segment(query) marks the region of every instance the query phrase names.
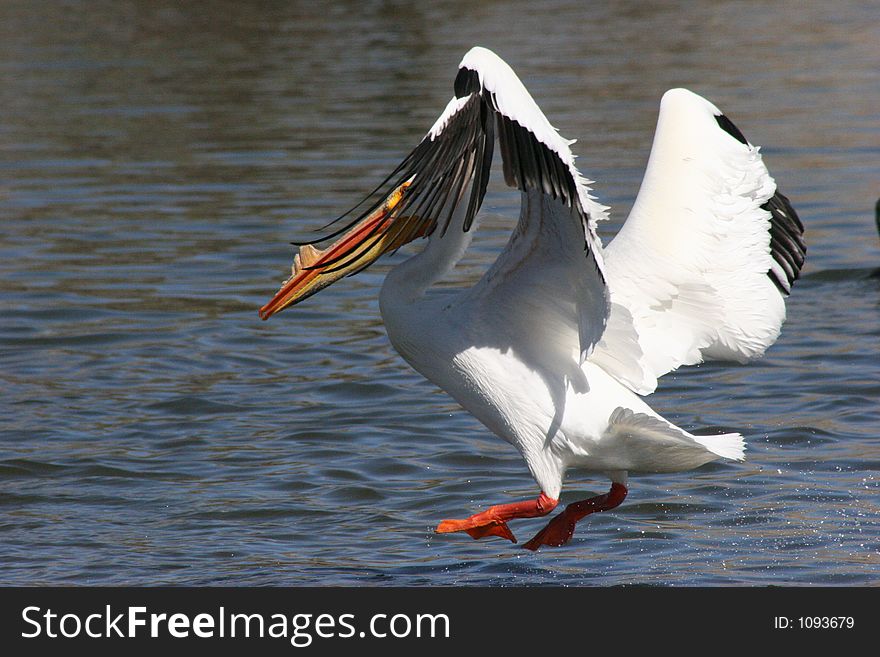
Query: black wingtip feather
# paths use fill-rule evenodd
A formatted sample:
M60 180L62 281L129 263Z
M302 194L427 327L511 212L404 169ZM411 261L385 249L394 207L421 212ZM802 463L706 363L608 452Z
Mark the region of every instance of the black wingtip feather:
M782 293L787 295L794 282L798 279L804 263L807 248L803 237L804 227L799 217L786 196L778 191L760 207L771 214L770 242L771 254L774 260L783 270L786 276L786 281L779 280L773 270L768 270L768 275Z
M533 190L540 191L555 199L561 200L563 204L577 211L581 218L585 219L585 212L580 205L576 182L570 169L565 164L557 153L541 142L527 129L514 120L499 113L497 117L499 138L504 166L505 181L509 186L517 188L522 191Z
M723 130L733 137L742 144L747 145L748 142L745 136L729 118L723 114L715 115L715 119L721 129Z
M478 72L471 69L465 68L461 68L458 73L454 82L454 93L457 98L462 98L470 94L481 90L481 85Z

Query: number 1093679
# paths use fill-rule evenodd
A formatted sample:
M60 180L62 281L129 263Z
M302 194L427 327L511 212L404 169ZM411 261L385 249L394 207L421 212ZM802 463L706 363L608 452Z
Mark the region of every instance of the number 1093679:
M791 618L783 616L776 616L774 619L774 629L789 629L793 628L802 629L853 629L855 625L855 619L851 616L803 616Z

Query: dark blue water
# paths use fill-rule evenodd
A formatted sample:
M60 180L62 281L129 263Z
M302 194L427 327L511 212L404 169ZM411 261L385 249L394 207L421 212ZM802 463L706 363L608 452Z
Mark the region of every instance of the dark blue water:
M583 9L580 3L340 3L317 10L307 3L12 3L0 8L0 584L603 585L637 583L670 585L873 584L880 582L880 284L880 244L872 221L880 187L880 27L868 3L610 3ZM433 535L437 521L538 492L519 456L403 363L387 342L377 309L378 286L392 259L265 323L256 314L288 272L293 253L288 243L340 213L380 180L428 129L448 100L458 60L475 43L492 47L513 65L564 137L578 137L579 166L612 210L611 235L637 192L663 90L686 85L717 103L764 150L765 160L806 224L809 253L781 338L762 361L745 366L708 365L669 375L649 402L680 426L743 431L750 446L745 464L711 464L692 473L632 477L630 495L621 507L583 522L568 547L531 553L498 539L476 542L463 535ZM518 213L518 196L496 184L485 201L483 227L460 275L465 282L490 264ZM605 491L607 480L569 477L563 502ZM523 541L543 525L540 519L518 521L511 527Z

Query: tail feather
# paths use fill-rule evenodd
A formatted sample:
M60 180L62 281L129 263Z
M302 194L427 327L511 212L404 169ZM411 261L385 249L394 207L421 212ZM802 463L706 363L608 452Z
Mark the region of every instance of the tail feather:
M694 436L695 440L717 455L731 460L742 461L745 459L745 442L742 435L738 433L730 433L708 436Z
M743 437L738 433L703 436L694 435L674 425L660 417L618 406L610 415L606 438L598 445L615 452L617 457L624 453L627 466L620 469L650 472L671 472L695 468L721 457L738 461L744 460L745 443ZM594 457L600 453L594 450Z

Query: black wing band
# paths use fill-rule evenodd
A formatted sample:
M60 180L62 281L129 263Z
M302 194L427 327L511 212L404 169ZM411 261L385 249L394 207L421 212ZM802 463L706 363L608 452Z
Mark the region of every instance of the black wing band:
M777 273L772 270L768 270L768 275L780 291L784 294L789 294L793 283L798 278L804 263L807 248L803 239L804 227L787 197L777 191L761 208L771 213L770 244L772 257L785 274L785 280L780 279Z
M524 127L516 120L496 111L499 141L502 157L504 177L507 184L522 191L536 190L562 202L566 206L575 210L583 223L585 232L584 248L587 248L586 236L588 216L581 204L576 182L570 169L556 152L537 139L531 131Z

